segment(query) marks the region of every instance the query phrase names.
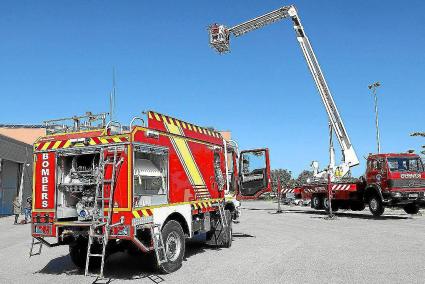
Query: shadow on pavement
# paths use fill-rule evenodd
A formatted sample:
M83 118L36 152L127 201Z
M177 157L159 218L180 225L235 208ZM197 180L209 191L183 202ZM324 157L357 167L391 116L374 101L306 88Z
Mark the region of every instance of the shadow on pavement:
M246 208L242 207L243 210L259 211L275 211L278 209L276 208Z
M385 220L390 219L394 220L398 220L411 219L411 217L409 216L403 216L385 215L378 217L376 217L370 214L359 213L341 212L334 212L334 215L338 217L342 217L356 219L366 219ZM290 210L285 212L300 214L319 215L323 215L321 216L315 216L311 218L325 218L329 215L327 213L323 211L303 210Z
M132 255L122 252L117 252L108 257L105 263L105 268L104 273L106 279L99 279L93 278L93 283L111 283L117 280L127 280L148 279L153 283L160 283L166 280L161 275L157 273L155 262L156 261L153 253L149 254L139 253ZM76 267L72 262L69 255L64 255L51 260L45 267L34 273L61 275L61 274L72 275L84 275L84 270ZM186 248L184 260L185 261L192 256L206 251L207 250L220 250L221 248L206 244L200 241L191 241L186 243ZM236 234L234 238L245 237L254 237L246 234ZM91 270L91 273L97 273L97 270Z
M255 236L249 234L241 233L233 233L233 238L255 238Z
M85 273L82 271L73 264L69 256L70 255L65 255L56 258L52 260L44 267L40 270L34 273L49 274L56 274L77 275L81 273Z
M93 283L110 283L116 280L127 280L148 279L155 283L159 283L165 281L160 275L156 274L153 259L153 255L145 255L141 253L136 255L130 255L126 253L119 252L111 255L105 262L105 279L101 279L93 278ZM45 267L35 273L48 274L54 274L58 275L62 274L71 275L84 275L84 270L76 267L70 259L69 255L64 255L50 261ZM91 270L91 273L97 273L97 270Z

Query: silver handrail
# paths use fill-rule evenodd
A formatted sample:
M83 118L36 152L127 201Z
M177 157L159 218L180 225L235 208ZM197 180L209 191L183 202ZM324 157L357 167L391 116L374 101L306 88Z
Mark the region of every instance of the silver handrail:
M122 134L123 132L123 128L120 122L111 120L111 121L108 122L105 127L105 131L107 134L109 127L110 129L111 124L115 124L117 127L117 124L120 130L120 133L118 134Z
M145 126L145 122L143 118L135 116L135 118L134 116L130 123L130 131L132 130L133 124L135 120L139 120L142 121L142 126Z

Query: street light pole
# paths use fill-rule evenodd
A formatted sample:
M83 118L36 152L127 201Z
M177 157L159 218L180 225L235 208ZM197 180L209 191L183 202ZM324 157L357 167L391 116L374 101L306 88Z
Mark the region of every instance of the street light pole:
M375 82L367 87L370 89L371 89L374 96L375 108L375 117L376 131L376 135L377 147L378 155L380 152L380 135L379 131L378 112L378 104L376 90L377 87L381 86L380 82Z

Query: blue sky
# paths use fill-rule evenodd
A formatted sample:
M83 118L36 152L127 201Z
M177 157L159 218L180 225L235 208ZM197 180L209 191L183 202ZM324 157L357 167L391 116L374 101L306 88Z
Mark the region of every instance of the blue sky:
M127 125L132 117L147 109L153 109L200 125L231 130L242 148L270 147L272 168L287 168L296 173L309 167L311 160L318 159L324 167L328 161L328 138L326 114L295 37L290 21L283 21L231 40L232 52L224 56L219 55L209 48L206 27L215 21L230 26L293 2L272 0L263 1L73 1L0 1L0 64L1 123L39 123L43 120L83 113L88 110L99 112L108 110L108 93L111 88L111 76L113 65L117 70L117 118ZM310 39L361 162L353 172L359 176L364 170L364 155L376 150L373 100L366 86L377 79L382 83L379 94L382 151L419 150L425 139L408 136L411 131L424 130L425 45L425 1L409 1L408 5L401 1L304 1L295 2L307 33Z

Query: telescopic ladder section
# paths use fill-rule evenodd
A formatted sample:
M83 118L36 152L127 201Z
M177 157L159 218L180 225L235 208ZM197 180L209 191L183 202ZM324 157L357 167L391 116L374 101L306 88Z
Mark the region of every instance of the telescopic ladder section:
M294 6L288 9L288 14L292 19L297 38L313 78L317 87L326 110L332 127L341 146L343 154L342 177L348 172L350 168L359 164L359 161L350 140L342 120L325 79L324 75L321 69L312 47L308 38L306 35L300 19Z
M95 195L94 212L91 226L90 226L87 251L85 270L85 275L88 276L90 261L93 257L101 258L101 264L99 274L94 276L96 276L103 279L103 274L106 250L109 237L109 233L111 226L112 213L114 204L114 193L116 182L117 171L123 161L123 158L121 154L124 150L121 146L111 146L101 149L98 169L97 182ZM94 253L93 250L97 244L102 244L102 249L101 253ZM109 178L106 178L108 169L111 169L111 173ZM107 210L107 214L105 214L105 210Z
M281 20L288 18L292 19L297 38L308 66L313 77L324 105L333 129L341 146L343 158L343 162L339 167L340 177L344 176L349 172L350 168L359 164L358 158L351 143L347 132L327 84L323 73L307 36L302 25L296 9L294 5L285 6L227 29L224 25L213 24L209 27L210 39L210 45L220 53L225 53L230 51L230 33L237 37L254 30Z

